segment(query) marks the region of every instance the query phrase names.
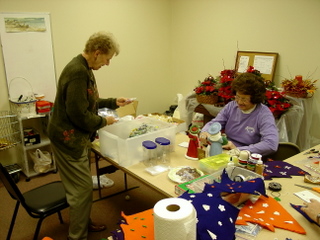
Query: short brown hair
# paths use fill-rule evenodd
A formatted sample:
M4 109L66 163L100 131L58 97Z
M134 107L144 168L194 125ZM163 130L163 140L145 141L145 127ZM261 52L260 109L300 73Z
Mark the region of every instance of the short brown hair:
M238 92L245 95L250 95L251 97L250 99L251 103L256 104L263 103L265 99L266 86L263 78L255 74L251 73L243 73L239 75L238 75L231 85L232 91L234 95Z

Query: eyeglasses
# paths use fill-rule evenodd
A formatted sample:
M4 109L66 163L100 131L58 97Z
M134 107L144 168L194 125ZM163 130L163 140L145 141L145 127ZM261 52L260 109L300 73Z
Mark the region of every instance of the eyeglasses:
M240 101L244 103L249 103L250 101L250 99L248 98L243 98L236 95L235 98L236 101Z

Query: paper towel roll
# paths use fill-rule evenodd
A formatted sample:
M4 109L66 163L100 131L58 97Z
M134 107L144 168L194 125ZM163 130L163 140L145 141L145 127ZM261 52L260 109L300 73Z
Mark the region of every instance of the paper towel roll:
M166 198L168 199L163 199L156 203L154 207L154 232L155 240L196 240L196 228L197 220L196 211L191 203L185 199L179 198Z

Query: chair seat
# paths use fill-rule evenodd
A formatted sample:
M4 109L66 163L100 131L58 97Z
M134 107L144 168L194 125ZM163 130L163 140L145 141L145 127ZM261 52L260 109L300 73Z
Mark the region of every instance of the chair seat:
M62 208L67 207L66 200L65 201L66 195L63 185L60 181L55 181L57 182L52 182L42 186L36 188L24 193L23 195L25 199L25 203L27 204L29 208L32 212L37 214L46 213L53 211L56 211L57 208Z

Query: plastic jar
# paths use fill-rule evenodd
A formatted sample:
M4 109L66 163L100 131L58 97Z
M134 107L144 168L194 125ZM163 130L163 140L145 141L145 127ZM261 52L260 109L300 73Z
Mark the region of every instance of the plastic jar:
M163 165L169 166L170 164L171 159L170 156L171 146L170 142L171 143L169 139L163 137L159 137L155 139L155 141L157 144L157 158L159 163Z
M148 140L142 142L143 150L143 163L148 167L156 166L157 164L157 145L155 142Z

